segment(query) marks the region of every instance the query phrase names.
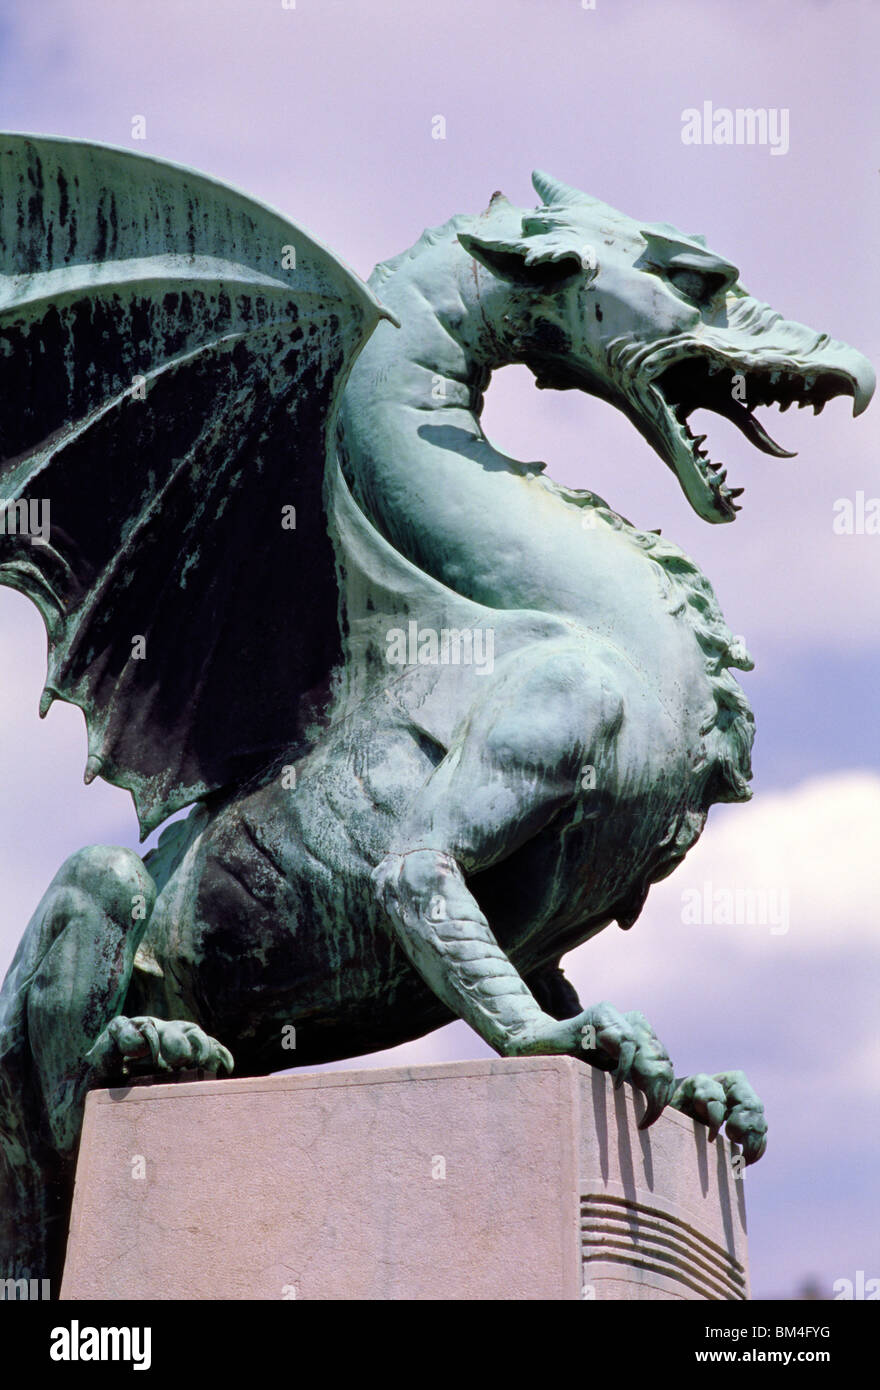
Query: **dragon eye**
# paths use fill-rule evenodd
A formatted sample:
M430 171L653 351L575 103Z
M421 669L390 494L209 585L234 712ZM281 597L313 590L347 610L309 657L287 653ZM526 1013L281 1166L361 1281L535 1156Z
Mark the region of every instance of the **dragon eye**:
M694 303L701 304L708 302L725 284L725 277L717 272L705 271L683 266L670 268L667 273L667 278L671 284Z

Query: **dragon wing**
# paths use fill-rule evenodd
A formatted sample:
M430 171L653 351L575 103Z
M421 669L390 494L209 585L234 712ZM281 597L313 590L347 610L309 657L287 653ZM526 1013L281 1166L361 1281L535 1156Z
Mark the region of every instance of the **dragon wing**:
M340 654L335 568L321 497L338 399L358 352L385 311L363 282L302 230L240 192L188 169L103 145L16 134L0 136L0 581L29 595L43 614L50 642L42 715L56 697L83 708L88 732L87 781L96 775L132 791L143 837L175 810L253 773L300 740Z

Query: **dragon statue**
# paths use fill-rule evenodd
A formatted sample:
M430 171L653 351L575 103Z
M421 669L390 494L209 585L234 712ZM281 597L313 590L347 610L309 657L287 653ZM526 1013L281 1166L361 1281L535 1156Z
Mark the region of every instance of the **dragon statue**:
M874 389L870 364L847 346L777 314L742 288L736 266L669 224L644 224L539 173L535 211L496 195L481 215L456 217L375 270L367 286L299 227L233 189L179 166L91 143L11 134L0 138L1 581L31 596L47 624L49 657L41 714L58 698L83 709L88 731L87 783L97 776L131 791L144 838L181 808L150 853L92 845L64 863L28 924L0 996L0 1274L42 1278L59 1270L86 1090L133 1073L203 1068L254 1076L394 1046L460 1017L501 1055L574 1054L644 1093L643 1127L670 1104L739 1142L749 1163L765 1151L763 1106L741 1072L679 1077L644 1016L602 1003L583 1009L558 962L612 922L631 928L653 883L669 874L699 837L712 803L747 800L754 718L732 671L752 666L744 644L728 630L709 582L675 544L632 525L592 492L568 489L492 447L479 425L484 391L495 368L524 362L542 387L581 389L620 408L672 471L694 511L711 524L734 521L738 494L687 422L698 407L721 413L764 453L782 454L753 414L757 405L823 405L844 393L863 411Z

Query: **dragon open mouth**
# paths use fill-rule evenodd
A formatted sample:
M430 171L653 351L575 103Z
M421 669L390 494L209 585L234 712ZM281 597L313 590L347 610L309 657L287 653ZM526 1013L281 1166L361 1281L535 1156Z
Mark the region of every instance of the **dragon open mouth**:
M726 487L727 466L713 461L705 447L707 435L694 435L687 420L696 409L708 409L733 422L755 447L775 457L789 458L795 455L776 443L753 413L757 407L776 403L783 412L795 403L799 408L810 404L817 415L831 398L846 394L854 396L858 413L857 383L845 368L807 367L788 360L754 367L720 355L694 353L661 371L649 382L651 429L648 437L677 475L686 494L699 514L710 520L733 520L740 508L735 501L745 489Z

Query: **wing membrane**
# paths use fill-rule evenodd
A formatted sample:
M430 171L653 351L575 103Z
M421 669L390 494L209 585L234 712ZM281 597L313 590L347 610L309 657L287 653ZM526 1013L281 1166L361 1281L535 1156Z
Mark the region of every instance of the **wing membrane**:
M50 638L44 710L57 697L83 708L89 739L88 773L132 790L144 835L174 810L248 775L302 739L314 695L340 657L335 570L322 501L322 484L338 398L355 357L383 312L367 287L321 245L276 213L192 171L105 147L39 137L0 136L0 418L1 582L26 592L41 610ZM44 538L29 521L36 517L50 521Z

